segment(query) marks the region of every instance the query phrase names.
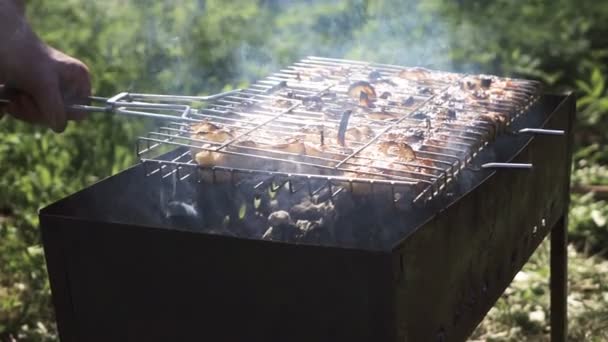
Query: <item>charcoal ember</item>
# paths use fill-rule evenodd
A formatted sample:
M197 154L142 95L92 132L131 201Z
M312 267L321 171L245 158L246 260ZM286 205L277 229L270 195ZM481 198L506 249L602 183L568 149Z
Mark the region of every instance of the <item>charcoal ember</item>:
M269 227L267 231L262 235L262 240L279 241L294 241L298 239L299 235L299 229L294 225L283 225L279 226L273 226Z
M317 204L313 203L308 198L299 203L293 206L288 210L292 218L296 220L307 220L312 221L317 220L321 218L327 218L333 216L335 213L334 206L330 201Z
M241 236L254 237L259 238L265 233L267 225L267 216L260 212L254 212L254 213L247 215L244 220L241 221L242 226L239 230Z
M268 222L270 226L274 226L287 225L291 224L292 222L290 214L287 211L282 210L271 213L268 218Z
M333 240L330 228L325 225L323 219L313 221L303 220L298 220L295 225L299 228L301 236L299 240L303 242L314 243L329 243Z
M268 223L270 226L263 235L262 239L266 240L279 241L294 241L299 237L300 233L299 229L291 219L290 214L285 211L278 211L270 214L268 218Z
M279 207L280 204L278 200L276 198L269 201L268 202L268 209L271 211L275 211L280 210Z
M187 217L198 218L199 214L196 208L192 204L181 201L170 201L167 205L167 210L166 217Z

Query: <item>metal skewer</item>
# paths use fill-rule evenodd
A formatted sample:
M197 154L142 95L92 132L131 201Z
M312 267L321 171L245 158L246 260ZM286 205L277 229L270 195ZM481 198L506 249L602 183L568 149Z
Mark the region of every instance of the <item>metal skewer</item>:
M563 130L540 129L536 128L523 128L525 129L521 129L517 132L520 134L526 133L544 135L552 135L563 136L566 132Z
M531 169L533 168L533 164L529 163L504 163L493 162L489 163L481 164L481 168L486 169L490 168L495 169Z

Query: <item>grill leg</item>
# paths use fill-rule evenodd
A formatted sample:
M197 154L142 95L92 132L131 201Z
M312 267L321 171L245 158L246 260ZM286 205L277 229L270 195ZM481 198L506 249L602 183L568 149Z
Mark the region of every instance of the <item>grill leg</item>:
M553 228L551 233L550 264L550 280L551 300L550 304L551 310L551 342L565 342L567 337L567 214L565 214Z

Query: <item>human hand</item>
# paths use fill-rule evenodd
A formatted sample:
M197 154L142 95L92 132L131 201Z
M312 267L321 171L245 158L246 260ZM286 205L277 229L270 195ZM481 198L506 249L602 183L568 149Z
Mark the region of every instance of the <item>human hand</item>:
M4 109L9 114L19 119L30 123L47 125L56 132L62 132L65 128L68 120L80 120L85 117L85 113L81 112L66 110L66 105L79 104L88 104L87 99L91 91L90 78L88 68L80 61L47 46L43 46L33 51L25 52L23 62L17 64L17 69L7 73L6 81L11 90L4 93L11 102Z

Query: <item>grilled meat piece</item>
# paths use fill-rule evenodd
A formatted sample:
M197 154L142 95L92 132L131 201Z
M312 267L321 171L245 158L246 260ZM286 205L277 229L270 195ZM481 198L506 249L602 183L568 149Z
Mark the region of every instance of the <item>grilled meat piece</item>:
M418 67L414 67L412 68L407 68L402 70L398 73L398 77L406 79L415 80L424 80L429 78L432 72L429 70L424 68Z
M300 140L298 139L291 139L287 142L273 145L269 146L274 150L276 150L295 154L300 155L302 155L306 154L306 147L304 143Z
M204 120L199 123L196 123L191 126L191 130L196 134L216 131L221 129L221 127L215 124L208 121L209 120Z
M378 144L379 151L385 154L390 155L396 156L398 161L406 162L411 161L416 159L416 154L412 147L407 144L403 142L389 141L383 141Z
M384 107L380 110L376 110L365 114L366 117L373 120L393 120L398 119L399 116L396 114L391 112L387 112Z
M357 100L361 99L361 93L365 93L369 99L373 100L377 97L376 92L373 86L369 82L363 81L358 81L350 85L348 89L348 95Z
M362 92L361 91L359 101L359 105L363 107L371 108L375 107L372 101L367 94L368 93Z
M193 132L192 137L193 139L210 141L217 142L223 142L234 138L233 132L229 129L220 127L213 123L206 121L194 124L191 128Z

